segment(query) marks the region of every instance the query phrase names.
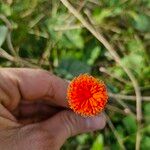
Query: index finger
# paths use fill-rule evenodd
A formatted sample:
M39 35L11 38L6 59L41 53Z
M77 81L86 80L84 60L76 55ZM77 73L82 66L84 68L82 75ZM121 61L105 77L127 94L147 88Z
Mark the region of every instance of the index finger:
M6 101L2 102L5 103L10 109L14 109L18 104L21 99L27 100L28 101L45 100L52 104L59 106L68 107L68 105L66 99L66 95L68 83L62 79L46 71L38 69L25 69L27 68L22 69L14 68L15 69L11 69L7 68L9 69L0 69L0 80L3 82L0 82L0 89L4 89L3 90L8 97Z

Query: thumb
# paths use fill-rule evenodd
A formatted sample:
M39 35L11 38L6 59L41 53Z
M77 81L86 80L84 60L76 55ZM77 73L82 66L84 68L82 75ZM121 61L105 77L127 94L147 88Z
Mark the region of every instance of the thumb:
M58 113L54 116L48 120L44 122L41 123L41 127L45 129L49 132L51 136L53 136L56 141L57 139L57 144L58 142L60 147L65 141L65 140L71 136L73 136L81 133L94 131L100 129L104 128L105 124L106 124L106 120L104 115L102 112L100 115L93 117L83 117L78 115L71 111L67 110L63 111Z

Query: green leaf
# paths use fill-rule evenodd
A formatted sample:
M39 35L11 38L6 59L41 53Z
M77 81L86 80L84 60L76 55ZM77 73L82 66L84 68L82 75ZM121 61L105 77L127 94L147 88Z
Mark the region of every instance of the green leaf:
M109 68L110 72L111 72L116 76L120 77L124 77L125 74L123 70L121 70L123 69L118 66L114 66L116 67L111 67Z
M81 144L85 144L89 137L89 135L87 134L83 134L76 136L77 141Z
M128 55L127 53L121 60L121 62L124 66L128 66L135 74L136 75L138 75L138 79L144 78L144 72L146 75L147 71L147 70L145 66L146 64L146 51L143 44L141 40L137 38L138 39L132 39L128 38L130 39L127 42L126 47L127 51ZM140 73L143 72L143 74Z
M133 53L138 52L138 53L141 52L139 53L144 54L144 50L145 52L144 47L144 46L142 42L138 39L134 40L135 39L130 39L127 43L127 48L129 51Z
M12 12L11 9L10 5L3 3L0 7L0 11L7 16L10 16Z
M89 65L93 65L95 61L98 57L100 55L101 49L99 48L102 48L97 46L92 50L91 55L87 62Z
M1 25L0 28L0 47L1 47L6 38L7 33L8 29L6 26Z
M146 136L142 139L141 146L141 150L149 150L150 148L150 137Z
M51 36L51 37L54 42L58 41L58 44L57 44L59 48L69 48L69 49L73 48L77 48L82 49L84 45L84 39L82 37L81 32L82 34L82 29L76 29L68 30L70 29L62 30L58 30L60 29L64 26L65 22L64 18L66 17L66 14L57 14L55 17L51 18L46 21L47 27Z
M135 18L135 19L133 24L136 29L140 31L144 31L142 32L146 31L150 31L149 27L150 25L150 18L148 16L141 14L139 15Z
M116 129L121 139L122 138L123 139L125 135L124 133L124 129L123 126L119 125L116 127Z
M105 18L106 18L112 15L111 12L113 10L109 9L102 9L102 10L98 8L94 10L93 14L93 18L95 22L99 24L103 22Z
M84 62L78 60L74 58L66 58L62 59L62 60L59 65L59 67L57 67L55 71L60 75L64 76L69 79L73 78L74 76L78 76L80 74L86 73L90 73L91 67Z
M116 6L120 4L120 0L109 0L107 1L110 6Z
M121 63L125 66L127 66L131 69L133 69L131 70L138 74L138 77L141 76L141 72L143 72L143 70L145 67L145 60L143 55L140 54L142 53L135 53L133 52L128 55L124 56L125 57L121 59Z
M128 116L123 119L123 123L127 131L127 132L131 134L131 133L135 133L137 129L137 126L135 118L131 115Z
M84 45L84 43L83 39L81 35L81 31L83 30L78 29L67 31L64 33L66 37L66 40L68 40L68 45L70 45L70 47L76 47L80 49L82 49Z
M104 142L102 133L101 135L100 133L94 142L92 146L91 150L103 150L104 148L103 144Z
M147 123L150 123L150 103L145 105L144 106L144 111L145 119Z

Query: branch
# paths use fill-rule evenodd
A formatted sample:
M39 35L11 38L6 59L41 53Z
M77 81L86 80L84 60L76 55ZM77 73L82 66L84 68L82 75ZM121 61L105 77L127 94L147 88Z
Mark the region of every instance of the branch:
M121 98L115 98L115 99L124 109L124 111L134 116L135 117L136 117L134 113L129 107L126 103L123 103L125 102L119 99Z
M2 57L8 59L10 61L14 62L15 60L15 58L9 54L1 48L0 49L0 57Z
M136 97L137 96L129 95L125 95L110 93L109 91L109 97L119 99L133 101L135 101ZM150 100L150 96L144 96L143 95L142 100L145 101L149 102Z
M33 68L39 68L39 66L37 66L28 62L28 61L21 59L23 58L17 57L17 58L12 56L9 54L4 50L0 47L0 57L4 58L8 60L17 64L18 63L20 63L24 65L25 66Z
M80 29L84 27L81 25L70 25L72 26L68 25L64 25L66 26L58 26L54 27L54 30L57 31L64 31L69 30Z
M13 29L13 28L10 22L7 18L8 17L6 17L2 14L0 14L0 18L6 25L8 29L7 37L6 41L7 39L7 44L9 49L12 55L13 54L15 56L17 56L16 52L13 46L11 38L11 33Z
M8 47L12 55L17 57L17 55L12 43L11 36L11 31L9 30L7 34L7 39L6 39Z
M125 147L121 138L120 137L120 136L116 130L108 115L105 113L104 113L106 117L107 121L108 124L110 128L114 134L121 148L121 149L125 150Z
M0 14L0 19L5 23L9 30L12 30L12 26L8 19L2 14Z
M128 112L121 109L112 105L108 104L107 103L106 108L112 111L114 111L124 115L128 115Z
M106 69L107 68L101 67L100 66L99 71L104 73L110 76L111 77L115 78L116 79L121 82L125 83L126 84L130 82L126 80L117 76L114 74L113 74Z

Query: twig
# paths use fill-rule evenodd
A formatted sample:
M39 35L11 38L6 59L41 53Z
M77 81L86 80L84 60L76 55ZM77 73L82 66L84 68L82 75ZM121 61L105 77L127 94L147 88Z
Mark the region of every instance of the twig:
M109 104L107 104L106 108L112 111L114 111L120 113L124 115L128 115L129 114L121 109L119 109L119 108Z
M94 22L94 20L92 19L90 11L87 9L85 9L84 12L88 19L91 24L95 25Z
M88 0L89 2L94 4L100 6L100 1L98 0L92 1L94 0Z
M119 99L121 98L115 98L116 101L123 107L125 112L130 114L134 116L135 117L136 117L134 113L129 107L128 105L121 100Z
M66 0L60 0L68 9L83 25L84 26L100 41L109 52L117 63L121 66L128 76L132 82L135 92L136 96L136 107L137 121L139 125L141 123L142 115L142 104L141 93L140 88L136 79L132 73L127 67L122 64L119 56L115 50L103 36L100 32L97 32L95 28L85 20L81 14ZM141 147L136 145L138 144L135 145L137 146L136 150L138 150L137 148ZM136 143L137 141L139 139L136 139ZM137 143L140 144L140 142Z
M49 61L48 60L49 56L50 58L51 52L51 43L48 41L45 49L42 55L41 56L41 57L38 62L38 63L40 66L46 63L47 62L48 62L50 67L51 67L51 65Z
M117 102L122 106L123 106L125 112L126 112L132 115L136 118L136 115L134 113L125 102L119 99L116 99Z
M7 38L6 39L8 47L12 55L17 57L16 51L14 49L11 38L11 31L9 30L7 34Z
M10 22L7 18L8 17L6 17L2 14L0 14L0 18L6 25L8 29L7 38L6 37L8 47L11 53L15 56L17 56L17 55L14 48L12 44L11 35L11 31L12 33L13 28Z
M110 93L109 91L109 97L119 99L131 101L135 101L136 100L136 96L130 95L125 95ZM149 102L150 100L150 96L142 96L142 100L145 101Z
M87 1L84 1L80 2L79 6L76 11L79 13L83 8L85 5ZM73 22L75 19L76 18L72 18L68 20L68 24L69 26L72 22L73 24ZM70 17L71 15L69 13L69 15L66 19Z
M14 57L10 55L5 51L1 48L0 49L0 57L2 57L8 59L9 61L13 61L14 63L15 59Z
M17 64L17 63L21 63L22 64L25 66L33 68L39 68L39 66L37 66L28 62L29 61L23 60L24 59L17 57L19 58L16 58L7 53L5 50L0 47L0 57L2 57L8 60Z
M16 64L17 63L21 63L25 66L32 68L40 68L40 66L38 66L27 61L21 58L17 58Z
M8 28L8 29L12 30L12 26L8 19L2 14L0 14L0 19L5 23Z
M107 121L108 124L110 128L114 134L121 148L125 150L125 147L122 140L119 135L114 126L109 117L106 113L104 113L106 117Z
M140 146L141 136L139 129L139 126L141 125L138 125L136 136L136 143L135 148L136 150L140 150Z
M58 26L54 27L55 32L56 31L60 31L71 30L83 28L83 26L81 25L73 25L69 26L71 25L67 25L65 26L60 26L56 27Z
M110 72L105 68L104 67L100 67L99 70L101 72L105 73L110 76L116 79L121 82L125 83L126 84L130 82L126 80L115 75Z
M40 14L39 16L29 23L29 27L32 28L46 16L44 14Z
M49 37L48 33L43 33L39 31L39 33L36 32L32 29L30 29L28 33L34 35L38 37L42 37L48 39Z
M7 39L7 44L10 51L13 56L12 56L6 52L6 51L1 48L0 49L0 57L2 57L8 59L8 60L13 62L16 63L20 63L26 66L34 68L39 68L39 67L28 62L22 59L18 56L17 55L17 54L13 46L11 38L11 33L13 29L13 28L9 20L2 14L0 14L0 18L6 25L9 30L7 34L7 38L6 41ZM13 57L14 56L16 57Z

